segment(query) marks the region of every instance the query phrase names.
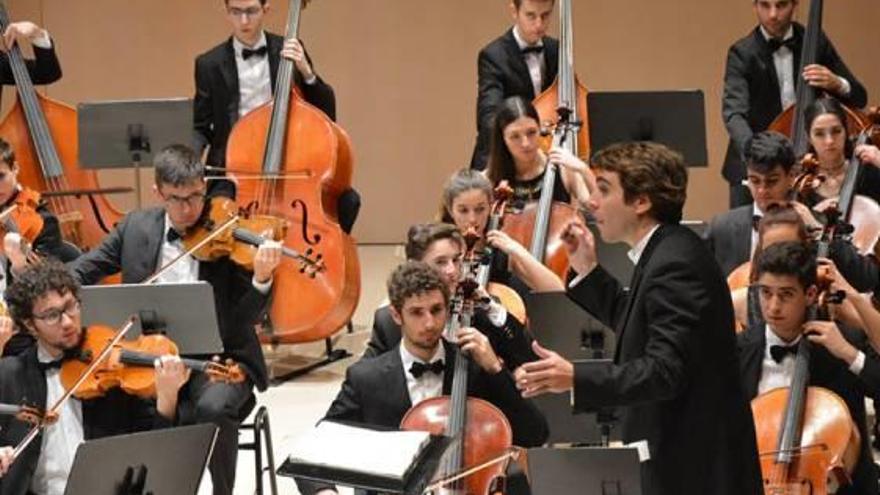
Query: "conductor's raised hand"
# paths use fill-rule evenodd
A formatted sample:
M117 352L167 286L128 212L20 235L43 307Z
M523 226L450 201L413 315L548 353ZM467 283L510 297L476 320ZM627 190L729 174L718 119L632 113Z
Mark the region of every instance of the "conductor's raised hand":
M534 352L539 356L539 360L526 363L519 367L514 374L517 388L521 391L523 397L529 398L548 393L561 393L571 390L574 385L574 369L573 364L558 354L543 347L535 340L532 345Z
M572 220L565 228L562 233L561 238L567 251L571 269L575 271L578 275L584 275L589 273L598 265L595 244L595 239L591 231L579 220Z

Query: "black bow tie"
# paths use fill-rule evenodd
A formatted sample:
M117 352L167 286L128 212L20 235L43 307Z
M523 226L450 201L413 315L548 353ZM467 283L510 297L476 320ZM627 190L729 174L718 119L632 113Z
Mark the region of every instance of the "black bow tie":
M444 361L437 359L439 360L434 361L429 364L418 362L413 362L409 370L410 373L418 380L425 372L431 372L435 374L442 374L445 367Z
M527 46L520 49L521 53L524 55L531 53L539 54L543 52L544 48L543 45L530 45L532 46Z
M166 235L166 239L168 243L173 243L178 240L182 238L182 236L176 229L172 228L171 228L167 231Z
M782 362L787 355L797 356L798 345L796 344L790 346L772 345L770 348L771 357L777 364Z
M46 362L38 361L38 368L44 373L49 370L56 369L60 369L63 363L63 359L58 359Z
M241 57L242 55L243 60L248 60L252 56L256 56L260 58L264 57L267 53L267 46L265 45L255 49L243 48L241 52Z
M752 226L753 230L758 231L759 229L760 222L763 216L759 215L753 215L752 218Z
M795 48L796 42L795 37L791 37L784 40L780 40L776 38L770 38L767 42L771 52L775 52L783 47L787 47L789 49L793 52Z

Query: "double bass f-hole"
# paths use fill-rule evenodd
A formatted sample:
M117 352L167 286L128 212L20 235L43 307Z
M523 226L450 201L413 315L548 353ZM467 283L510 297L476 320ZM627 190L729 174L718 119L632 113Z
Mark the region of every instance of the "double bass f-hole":
M321 242L322 237L319 233L315 233L311 238L308 231L308 219L309 215L308 210L308 206L302 199L296 199L291 202L290 207L294 210L301 206L303 212L302 217L301 225L302 237L306 243L311 246L314 246Z

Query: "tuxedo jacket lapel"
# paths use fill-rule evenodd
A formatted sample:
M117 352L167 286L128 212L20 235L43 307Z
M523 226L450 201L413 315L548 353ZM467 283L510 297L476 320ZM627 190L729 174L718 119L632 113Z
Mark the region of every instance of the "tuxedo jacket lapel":
M738 214L734 217L733 234L733 242L734 256L738 259L749 259L751 254L752 220L751 209L743 209L742 214Z
M520 80L521 84L528 88L531 95L530 99L535 98L533 86L527 65L513 35L512 27L506 34L504 39L504 43L511 69Z
M542 89L545 90L554 82L555 76L558 72L559 52L559 47L557 41L545 36L543 40L544 48L545 74L543 75L544 79L542 82Z
M394 399L391 403L402 404L404 412L412 407L406 380L406 372L403 368L403 364L399 350L396 346L388 352L392 354L391 359L387 360L381 371L382 376L380 382L388 385L388 392Z

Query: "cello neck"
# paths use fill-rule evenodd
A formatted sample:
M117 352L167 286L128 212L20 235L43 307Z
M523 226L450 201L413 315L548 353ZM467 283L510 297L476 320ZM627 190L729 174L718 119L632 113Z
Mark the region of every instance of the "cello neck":
M464 449L465 427L467 419L467 390L469 358L455 347L455 361L448 422L445 435L453 439L453 443L450 447L447 455L444 460L443 475L449 475L458 472L463 465L464 457ZM466 307L471 303L465 302L464 307L459 315L460 319L452 315L453 321L450 330L454 332L459 328L471 325L470 311ZM459 480L448 487L454 492L459 492L463 486L463 481Z
M281 169L281 164L286 136L287 124L295 71L295 64L290 60L280 56L277 77L274 89L274 102L270 126L268 132L262 170L265 175L280 175ZM289 4L287 24L285 39L298 38L299 23L303 4L303 0L290 0Z
M800 446L802 428L809 378L809 367L810 351L809 340L803 335L798 344L795 369L789 389L789 395L784 417L784 422L780 431L776 459L776 463L790 465L798 455L796 451Z
M794 150L797 156L802 156L808 151L808 138L805 126L805 109L817 99L817 90L804 82L800 76L800 72L807 66L817 62L818 48L822 27L823 0L812 0L810 4L810 10L798 68L793 75L795 80L796 90L795 115L793 120L792 137Z
M47 180L63 177L63 167L59 156L53 142L49 127L44 115L34 86L27 69L20 48L17 43L6 52L11 70L16 84L18 94L23 110L32 142L34 146L43 176ZM4 32L11 22L4 2L0 1L0 29Z

